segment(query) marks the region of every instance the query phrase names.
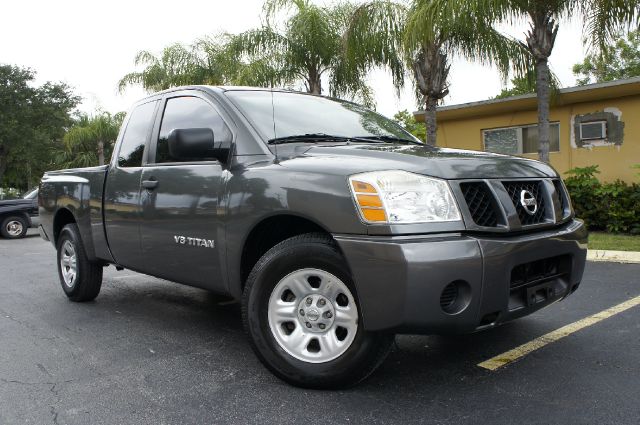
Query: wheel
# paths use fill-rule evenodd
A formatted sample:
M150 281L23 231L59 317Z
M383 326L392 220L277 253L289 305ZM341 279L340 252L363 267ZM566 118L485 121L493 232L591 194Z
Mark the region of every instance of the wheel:
M355 289L349 270L342 256L332 239L322 234L305 234L285 240L267 252L256 264L249 276L244 290L242 308L244 326L252 347L263 364L281 379L294 385L308 388L327 389L348 387L357 384L371 374L386 357L393 342L394 334L366 332L360 324L361 314Z
M18 216L9 216L2 220L0 232L4 238L13 239L23 238L26 234L28 229L28 224L24 217Z
M101 288L103 273L103 267L99 264L91 262L87 259L79 231L76 224L68 224L62 230L58 239L57 248L57 258L59 278L62 288L69 299L76 302L91 301L97 297Z

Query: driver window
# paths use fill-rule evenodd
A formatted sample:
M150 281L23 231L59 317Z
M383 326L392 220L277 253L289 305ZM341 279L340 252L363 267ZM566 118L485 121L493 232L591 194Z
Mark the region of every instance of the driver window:
M164 111L157 145L155 163L178 162L169 153L167 138L170 132L175 129L209 128L213 131L216 145L221 142L228 142L232 139L230 131L216 110L209 104L201 98L186 96L182 97L170 98L167 102Z

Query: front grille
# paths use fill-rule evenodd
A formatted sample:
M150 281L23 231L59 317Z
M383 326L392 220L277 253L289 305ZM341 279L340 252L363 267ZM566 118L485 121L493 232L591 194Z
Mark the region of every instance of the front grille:
M473 220L477 225L485 227L496 227L498 224L498 216L495 203L494 198L487 186L484 182L472 182L468 183L461 183L460 187L470 212Z
M560 180L553 180L553 183L556 191L557 201L561 211L561 215L564 219L566 212L565 214L566 206L563 186Z
M540 181L515 181L511 182L502 182L511 199L517 211L520 221L523 226L533 225L543 223L545 219L545 200L543 195L542 184ZM530 214L521 203L521 195L523 191L529 191L535 198L538 206L535 214Z

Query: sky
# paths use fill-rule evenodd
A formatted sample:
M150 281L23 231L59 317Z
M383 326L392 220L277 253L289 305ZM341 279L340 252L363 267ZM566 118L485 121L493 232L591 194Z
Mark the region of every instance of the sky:
M133 102L146 95L140 87L130 87L121 95L117 90L117 82L123 75L134 70L134 56L140 50L161 51L163 47L178 42L189 44L198 38L222 32L240 32L260 25L263 0L210 0L206 1L186 0L175 1L155 0L111 0L106 2L66 0L3 1L0 31L0 63L29 67L37 72L37 82L54 81L65 81L84 99L80 107L82 111L90 113L100 109L114 113L128 109ZM450 95L444 100L447 105L483 100L496 95L503 87L502 81L494 69L456 59L452 63ZM550 63L563 87L575 85L575 79L571 71L572 64L582 61L585 53L581 39L582 23L577 21L563 22ZM411 87L406 88L398 99L387 73L381 70L372 70L368 81L375 92L378 111L390 117L403 108L414 112L417 108ZM521 39L527 26L523 23L513 27L500 27L506 32ZM320 5L328 2L316 1Z

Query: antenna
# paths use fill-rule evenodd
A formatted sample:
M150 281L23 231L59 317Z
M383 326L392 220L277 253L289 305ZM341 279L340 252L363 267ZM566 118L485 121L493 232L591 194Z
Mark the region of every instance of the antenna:
M271 92L272 110L273 127L274 135L274 139L277 138L276 131L275 113L274 98L273 88L271 88ZM276 143L274 144L275 156L275 163L277 164L279 163L278 152L278 147L277 149L278 144L276 140Z

